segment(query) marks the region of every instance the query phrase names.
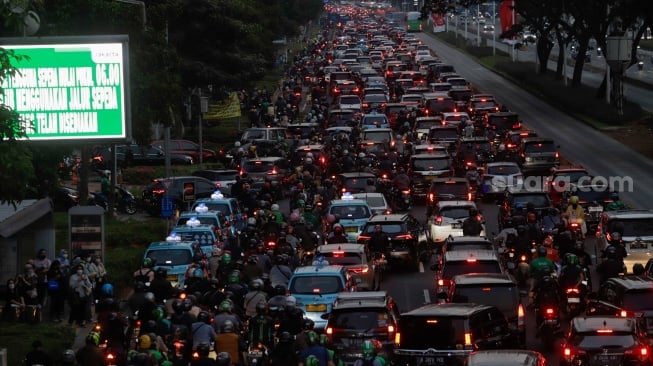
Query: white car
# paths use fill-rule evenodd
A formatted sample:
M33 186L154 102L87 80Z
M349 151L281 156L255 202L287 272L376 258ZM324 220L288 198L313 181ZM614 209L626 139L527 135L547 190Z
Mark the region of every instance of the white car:
M480 189L478 193L483 199L485 199L502 194L508 189L519 187L523 184L523 174L518 164L514 162L502 161L504 162L495 162L487 163L482 172Z
M377 192L370 192L368 193L356 193L352 194L353 198L367 201L368 205L371 210L373 214L387 214L391 213L390 207L383 193Z
M343 95L339 96L337 104L339 109L348 109L357 111L361 111L362 107L362 102L359 96L355 95Z
M435 207L432 215L428 221L430 226L431 236L432 240L436 242L444 242L449 236L456 237L463 236L463 232L462 225L465 219L469 218L469 210L478 208L473 201L440 201ZM485 236L485 227L484 220L481 216L480 219L483 224L483 229L479 236Z

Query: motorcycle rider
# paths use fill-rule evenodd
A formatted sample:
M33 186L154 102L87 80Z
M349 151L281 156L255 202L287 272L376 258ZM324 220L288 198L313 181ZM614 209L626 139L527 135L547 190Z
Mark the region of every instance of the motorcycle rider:
M607 258L607 249L610 247L614 247L618 258L623 261L623 259L627 257L627 252L622 240L622 236L620 232L616 231L610 234L610 239L608 246L603 252L601 256L602 260L603 259Z
M295 334L295 341L293 345L296 354L300 353L304 350L309 347L309 332L312 332L314 328L314 321L309 318L303 320L302 328L301 332Z
M406 173L405 169L402 167L400 167L397 172L396 176L392 179L392 185L395 192L395 196L400 196L395 199L401 199L400 195L402 191L409 190L411 185L411 179Z
M528 239L531 242L540 243L544 240L544 235L540 224L537 219L537 214L533 212L527 212L526 217L526 227Z
M292 336L299 334L302 330L304 319L304 314L302 310L297 307L297 299L293 296L287 296L286 301L283 308L283 313L280 314L279 325L278 332L288 331Z
M256 315L251 318L249 324L248 344L251 346L261 343L268 349L272 349L274 342L274 322L272 318L267 315L267 303L261 301L256 306Z
M633 266L632 270L633 274L638 276L642 276L644 275L646 270L645 269L644 265L643 265L640 263L635 263Z
M214 320L212 324L216 333L220 333L224 325L229 321L233 326L235 332L240 332L241 328L240 318L232 312L233 306L231 300L223 300L218 307L218 314L215 315Z
M190 331L192 336L192 341L193 349L197 350L198 346L203 343L210 344L215 341L216 334L212 326L210 325L211 317L210 313L206 311L200 311L197 318L196 322L192 323Z
M173 289L171 282L167 280L167 270L164 268L158 268L155 272L155 276L154 280L150 284L150 291L152 291L157 299L164 301L172 297Z
M543 232L548 235L556 234L556 230L559 226L561 221L561 217L558 209L554 208L547 209L547 213L542 219L542 224Z
M376 224L373 229L373 231L370 235L370 239L368 245L369 248L372 253L381 253L385 254L387 251L390 244L390 238L387 233L383 232L383 228L381 224Z
M623 260L620 259L615 246L608 246L606 249L606 253L607 259L601 262L596 268L597 273L599 274L600 284L603 284L607 280L614 277L618 277L620 273L624 273L625 272Z
M346 243L348 242L346 234L344 234L343 226L339 223L337 223L333 225L332 231L327 238L327 243L329 244Z
M248 289L241 283L240 272L234 269L229 275L227 279L227 284L225 287L225 292L232 292L232 299L237 307L240 309L244 309L244 296L248 293Z
M297 365L297 359L296 355L293 351L293 335L287 331L283 331L279 330L280 335L279 340L275 346L271 353L271 365Z
M267 294L263 290L263 281L260 279L255 279L250 282L249 287L249 292L245 295L244 299L244 303L245 315L248 317L252 317L257 314L257 310L258 304L262 303L267 303Z
M235 327L232 321L226 320L222 326L220 333L216 335L215 344L215 350L228 353L231 359L234 364L239 364L240 356L246 349L245 340L235 331Z
M334 350L328 347L330 342L329 337L325 334L320 334L319 337L319 344L327 349L327 351L332 360L335 366L344 366L344 364L340 358L336 355Z
M531 279L531 284L529 294L529 299L531 300L531 304L535 304L535 289L539 287L541 279L546 276L549 276L553 273L555 273L555 267L552 261L546 257L548 253L546 247L540 245L537 250L537 258L533 259L530 263L529 268Z
M100 335L96 332L92 331L86 336L85 341L85 345L77 351L76 356L77 362L79 365L90 366L106 366L107 362L105 359L103 354L99 347Z
M289 266L288 260L288 256L285 254L281 254L276 256L275 261L275 265L271 269L269 273L271 284L275 289L279 286L284 286L284 296L285 294L285 289L292 274L292 270Z
M462 226L464 236L479 236L483 230L483 226L481 221L479 219L479 215L478 210L473 208L469 210L469 216L463 221Z
M563 291L568 288L576 288L580 289L582 283L585 279L585 275L583 270L580 265L579 259L576 255L572 253L568 253L565 257L565 263L561 270L560 275L558 279L558 283Z
M365 340L362 344L361 348L362 350L362 358L358 359L354 362L354 366L383 366L382 361L376 357L375 347L371 340Z
M579 223L581 230L581 237L577 239L583 240L587 232L586 224L584 219L585 215L584 209L579 203L580 200L579 197L574 195L569 198L569 204L566 209L565 214L568 218L570 223Z
M197 359L194 355L193 359L189 365L192 366L216 366L215 360L209 357L210 352L211 348L209 343L204 342L197 345L196 349L197 355Z
M323 346L319 344L319 335L313 331L308 332L309 347L303 350L300 354L299 359L298 366L311 366L315 363L313 362L306 361L310 358L315 358L318 360L317 365L322 366L335 366L331 357L327 349Z
M133 273L134 281L136 282L140 281L148 286L154 279L155 273L152 268L155 266L154 260L148 257L144 259L140 268Z

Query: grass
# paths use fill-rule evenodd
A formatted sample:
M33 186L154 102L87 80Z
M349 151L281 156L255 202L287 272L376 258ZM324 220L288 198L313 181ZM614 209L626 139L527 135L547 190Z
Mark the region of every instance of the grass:
M31 325L23 323L1 323L2 331L0 334L0 348L7 348L7 365L22 365L24 357L31 349L32 342L39 339L43 344L43 348L57 363L64 350L72 348L75 336L75 329L66 325L59 323L42 323L38 325Z

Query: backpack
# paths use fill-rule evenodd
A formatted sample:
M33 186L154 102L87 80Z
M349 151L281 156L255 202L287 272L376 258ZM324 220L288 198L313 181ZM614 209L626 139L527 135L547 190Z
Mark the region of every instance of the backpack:
M139 274L135 276L134 277L134 282L141 282L145 284L145 283L150 282L149 275L152 271L149 267L147 272L143 273L142 269L139 270Z

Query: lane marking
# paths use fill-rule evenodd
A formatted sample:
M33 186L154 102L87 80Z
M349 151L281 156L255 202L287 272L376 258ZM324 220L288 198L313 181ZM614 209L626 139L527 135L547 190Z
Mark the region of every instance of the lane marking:
M423 262L419 262L419 271L420 273L424 273L424 266Z
M424 296L425 304L429 304L431 303L430 294L428 289L424 289L423 292Z

